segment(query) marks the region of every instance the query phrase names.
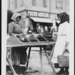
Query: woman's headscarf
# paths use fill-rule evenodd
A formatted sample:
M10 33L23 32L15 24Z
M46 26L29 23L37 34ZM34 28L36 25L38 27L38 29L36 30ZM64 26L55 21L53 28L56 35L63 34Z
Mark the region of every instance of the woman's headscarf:
M18 17L21 17L21 14L17 13L14 13L12 17L10 18L15 21L16 21L17 16Z
M57 14L57 16L60 20L61 22L59 23L62 23L68 21L69 23L69 15L65 12Z

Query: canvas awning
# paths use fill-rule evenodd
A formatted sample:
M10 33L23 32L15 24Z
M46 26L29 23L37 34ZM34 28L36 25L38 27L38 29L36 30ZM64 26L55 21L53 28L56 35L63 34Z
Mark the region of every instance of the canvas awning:
M40 18L34 17L30 17L33 21L38 22L48 23L52 23L53 22L49 19L45 18Z

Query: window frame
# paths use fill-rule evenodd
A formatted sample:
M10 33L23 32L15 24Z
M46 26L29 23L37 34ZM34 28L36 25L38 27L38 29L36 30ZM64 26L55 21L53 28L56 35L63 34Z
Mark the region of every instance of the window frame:
M36 0L32 0L32 5L35 6L36 6Z
M47 0L43 0L43 7L47 7Z
M17 0L15 0L15 10L17 7Z
M63 0L56 0L56 9L61 9L62 11L63 7ZM59 5L60 5L60 6L59 7Z
M24 0L21 0L21 7L24 6Z

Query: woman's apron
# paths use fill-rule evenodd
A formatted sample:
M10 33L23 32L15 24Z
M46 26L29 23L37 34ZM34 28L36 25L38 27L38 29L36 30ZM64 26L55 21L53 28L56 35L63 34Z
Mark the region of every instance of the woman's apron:
M66 46L66 41L68 40L69 36L69 25L66 21L65 23L61 24L59 28L58 34L58 38L54 49L53 56L51 61L54 63L57 63L57 57L58 55L62 55L65 50Z
M57 63L57 57L58 55L62 55L65 49L65 42L66 44L65 40L65 36L60 36L62 35L59 36L54 49L52 60L53 63Z

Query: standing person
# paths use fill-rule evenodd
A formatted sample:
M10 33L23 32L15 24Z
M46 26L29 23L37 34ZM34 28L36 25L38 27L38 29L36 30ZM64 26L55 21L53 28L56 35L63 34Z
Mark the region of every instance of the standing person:
M51 28L52 32L56 32L57 30L56 22L54 20L53 22L53 26Z
M57 31L58 31L59 25L59 21L56 22Z
M24 35L28 33L29 29L31 32L33 29L32 21L31 20L28 14L25 19L25 28L23 29Z
M51 60L54 65L57 66L58 66L57 56L60 55L62 55L66 48L69 50L69 15L67 13L63 12L64 13L57 14L57 16L60 22L59 25L58 34L58 38L55 45L53 55L52 60ZM66 67L64 71L64 68L62 67L61 67L59 72L56 74L60 74L65 72L66 71L68 71L68 67L67 69Z
M37 32L40 33L41 31L41 27L39 23L37 23Z
M8 29L8 33L11 37L12 34L25 34L23 30L23 27L26 27L23 25L25 25L21 18L21 15L18 13L14 13L12 17L13 22L9 23ZM12 50L12 55L11 53L12 60L14 65L21 65L19 64L25 65L27 61L27 53L26 52L27 48L23 47L13 47Z

